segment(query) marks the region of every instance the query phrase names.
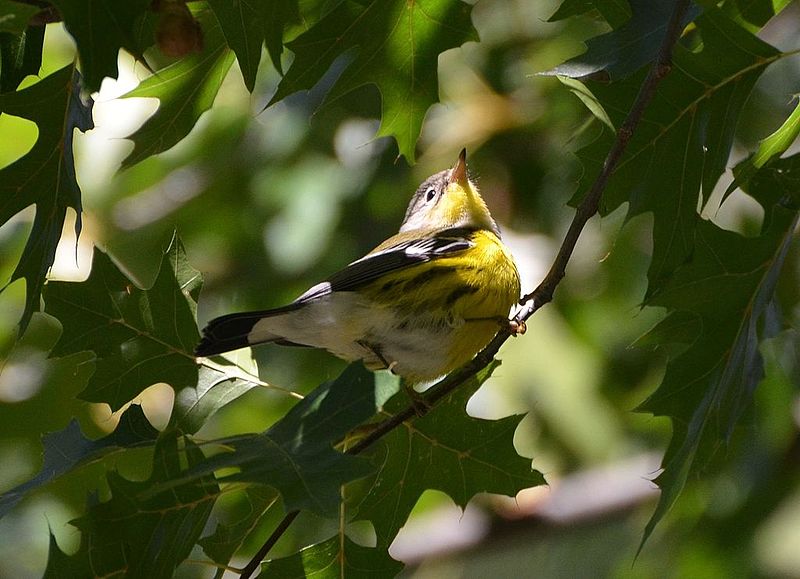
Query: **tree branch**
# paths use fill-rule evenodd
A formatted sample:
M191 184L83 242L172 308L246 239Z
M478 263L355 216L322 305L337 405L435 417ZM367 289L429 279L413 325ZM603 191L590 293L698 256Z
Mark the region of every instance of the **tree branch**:
M602 195L649 103L652 99L659 81L667 75L671 69L673 49L683 29L682 22L691 0L677 0L656 58L627 116L617 132L615 141L607 155L602 169L578 208L552 265L544 279L535 290L520 300L521 307L509 322L524 322L543 306L551 301L556 288L565 275L565 271L581 233L588 220L597 213ZM468 363L439 381L424 394L424 399L428 404L423 408L411 406L377 425L368 435L346 450L346 454L358 455L406 420L427 414L436 403L490 364L501 347L512 334L511 324L500 330L490 343ZM273 533L254 557L242 571L242 579L248 579L257 568L270 550L298 515L298 510L287 514Z

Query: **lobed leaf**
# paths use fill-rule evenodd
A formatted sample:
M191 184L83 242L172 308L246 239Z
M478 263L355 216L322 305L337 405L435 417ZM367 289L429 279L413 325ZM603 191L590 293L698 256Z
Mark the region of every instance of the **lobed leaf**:
M281 56L283 49L283 32L288 23L299 19L297 0L246 1L234 2L227 0L209 0L209 4L219 22L228 45L235 52L246 86L251 93L254 89L256 76L261 57L262 47L266 44L274 68L282 73Z
M346 434L372 417L391 392L397 391L382 378L368 371L360 364L351 364L335 381L324 383L291 409L284 417L264 433L236 436L215 441L224 451L197 464L179 478L156 485L151 489L152 493L162 493L177 485L198 479L220 470L232 468L237 471L218 478L222 482L244 482L268 485L280 491L286 510L304 509L329 517L337 517L340 500L340 487L345 483L368 474L372 470L364 459L336 452L333 448Z
M667 307L671 313L653 330L662 339L685 342L687 337L682 327L688 317L694 317L697 330L694 341L680 355L669 361L663 380L657 391L642 405L641 410L672 418L673 437L663 461L663 472L656 480L662 490L658 506L646 529L644 540L676 499L690 474L699 471L707 459L724 441L729 440L739 420L752 401L753 393L763 375L763 363L759 348L760 341L774 335L778 328L766 321L772 317L774 291L798 220L797 190L787 191L773 172L751 181L752 194L759 199L761 186L772 196L774 189L784 189L787 198L794 196L794 206L774 205L769 225L758 238L746 238L703 221L697 226L695 249L690 261L676 271L674 277L652 301L653 305ZM800 177L800 154L793 157L794 186Z
M470 20L471 7L458 0L426 0L407 2L403 0L358 2L353 0L345 0L332 9L307 31L286 45L295 53L294 61L279 85L270 105L297 91L310 89L320 80L337 58L346 53L353 57L328 96L328 101L339 98L366 84L376 84L382 98L382 117L377 136L393 136L397 142L400 153L413 162L415 155L415 145L427 110L438 101L438 57L441 52L478 38Z
M94 351L97 357L96 369L80 398L88 401L108 403L115 411L153 383L166 382L177 391L197 385L198 373L193 351L199 337L195 319L196 301L202 282L199 273L189 265L181 242L175 237L165 254L159 273L152 287L146 290L139 289L116 267L107 255L95 249L90 277L83 283L52 282L47 285L45 293L46 311L59 319L64 327L63 333L53 352L54 357L86 350Z
M74 38L76 43L86 87L91 92L98 91L104 77L116 78L118 74L117 58L120 48L124 48L136 57L141 58L135 31L137 21L144 17L152 0L52 0L52 4L56 7L63 18L67 29Z
M74 128L85 132L93 128L91 113L92 101L80 99L80 77L72 65L68 65L29 87L19 91L0 94L0 112L30 120L37 124L39 134L33 148L24 156L0 171L0 226L29 205L36 204L36 213L32 229L23 253L8 283L21 279L26 280L26 301L23 316L20 322L20 334L24 332L34 311L38 310L46 275L53 262L69 207L77 212L76 233L81 231L81 193L76 179L72 144Z
M197 18L202 27L204 39L202 52L183 58L159 71L141 82L138 87L125 94L123 98L150 97L159 98L159 108L140 128L129 137L134 143L134 150L123 160L122 167L127 168L152 155L160 153L174 146L191 131L202 114L211 107L222 83L233 61L233 55L227 46L219 24L208 10L198 14Z
M405 522L422 493L428 489L436 489L448 494L462 509L476 493L487 492L515 496L521 489L544 484L543 476L531 468L531 460L518 455L513 444L514 432L524 415L512 416L498 420L484 420L468 416L465 409L468 400L499 363L494 364L454 391L427 414L392 431L369 453L375 472L368 478L347 488L347 497L357 518L371 521L376 531L378 547L387 548ZM406 396L398 395L390 400L384 410L391 413L408 404Z
M630 0L631 16L613 30L605 34L592 38L586 42L587 49L585 53L569 60L542 74L551 75L561 75L573 78L585 77L604 71L613 81L626 78L646 64L654 60L661 45L675 4L675 0ZM689 10L685 18L684 27L697 16L698 10ZM611 11L610 23L620 21L622 15ZM574 11L565 12L563 5L550 20L557 16L563 18L562 12L570 15ZM609 3L615 8L616 3Z
M698 202L710 195L727 163L739 114L755 82L768 65L782 56L777 50L736 25L720 12L709 8L694 23L703 40L702 49L695 52L679 45L675 47L673 70L660 84L605 191L600 210L606 215L625 202L629 203L629 218L644 212L653 212L653 255L648 277L647 297L654 296L676 270L692 253L698 221ZM588 86L615 126L619 126L637 95L643 76L639 74L625 80L607 85L591 82ZM586 169L578 191L588 191L588 181L598 173L613 139L607 130L602 137L577 153Z
M81 544L79 550L71 556L64 555L52 537L45 578L126 576L131 577L172 577L177 567L189 554L203 530L219 491L213 477L209 476L178 486L171 492L154 497L142 498L142 494L154 484L180 476L182 456L190 467L203 459L202 452L192 443L186 440L184 449L179 451L177 436L173 433L159 440L153 461L153 473L147 481L130 481L113 472L108 474L108 483L111 490L111 500L90 505L87 514L70 522L81 531Z
M77 422L74 418L64 430L44 435L42 440L44 451L43 465L38 474L32 479L4 493L0 498L0 517L4 516L21 500L40 487L81 466L99 459L104 455L115 450L154 444L159 432L152 427L138 405L133 405L124 412L115 431L105 437L95 440L87 439L82 433Z

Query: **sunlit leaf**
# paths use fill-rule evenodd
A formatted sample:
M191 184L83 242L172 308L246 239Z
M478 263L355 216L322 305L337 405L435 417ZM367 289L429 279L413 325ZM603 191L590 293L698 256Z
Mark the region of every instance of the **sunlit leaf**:
M91 102L80 99L79 76L70 64L22 91L0 94L0 112L30 120L36 123L39 133L33 148L24 156L0 171L0 226L29 205L36 204L36 216L28 241L9 283L21 278L26 280L26 305L20 325L23 333L34 311L38 310L45 277L54 260L56 248L60 239L68 207L77 213L76 232L80 232L81 193L76 179L73 152L73 133L76 128L84 132L92 128Z
M299 18L297 0L276 0L249 2L245 1L233 2L229 0L209 0L209 5L216 15L229 46L235 53L247 87L252 93L261 56L262 49L265 43L273 65L278 71L282 71L280 58L283 50L283 32L286 24Z
M344 577L351 579L386 579L396 576L403 568L403 564L391 558L386 549L362 547L346 537L335 536L321 543L307 547L292 556L262 563L262 575L282 579L303 579L311 576L317 579L340 579Z
M296 54L294 60L269 104L274 103L295 92L312 88L328 70L336 58L347 52L353 57L327 97L328 101L344 96L364 84L376 84L382 96L382 117L377 136L393 136L396 140L401 154L411 161L415 159L415 145L427 110L438 101L438 57L441 52L478 38L470 20L471 6L456 0L424 0L410 3L403 0L359 2L347 0L340 3L306 32L286 45Z
M254 387L255 383L236 378L221 371L204 365L200 367L196 387L185 388L176 394L175 404L172 417L178 429L185 433L193 434L198 431L208 419L221 408L239 397Z
M97 459L113 450L154 444L159 432L150 425L139 405L133 405L121 416L119 424L113 433L97 440L86 439L75 419L64 430L48 434L43 437L44 455L43 464L38 474L33 479L6 492L0 498L0 517L3 516L28 494L68 472Z
M124 95L125 98L140 97L153 97L159 99L159 109L138 130L129 137L135 144L134 149L123 162L123 167L128 167L152 155L160 153L174 146L191 131L202 114L211 107L219 89L233 61L234 56L227 46L219 24L208 10L197 15L198 22L202 25L204 39L202 52L183 58L142 81L138 87Z
M769 136L760 141L758 148L748 159L738 164L734 170L735 179L725 192L725 198L742 184L747 182L761 168L772 159L784 153L795 141L800 133L800 101L795 109L781 126Z
M514 496L522 489L544 484L542 475L531 468L531 460L520 456L513 447L513 435L523 415L512 416L498 420L475 419L466 414L466 402L493 370L493 366L458 388L423 417L403 424L384 438L369 455L376 470L374 475L348 488L347 495L358 519L367 519L373 523L380 546L387 547L404 524L417 501L425 490L434 489L444 492L463 508L476 493L487 492ZM409 403L403 393L392 399L383 410L394 413Z
M166 252L154 285L146 290L139 289L120 271L107 255L95 249L90 278L83 283L55 282L48 284L45 293L46 311L59 319L64 327L63 333L53 352L54 357L90 349L97 354L96 370L81 398L90 401L107 403L116 410L153 383L166 382L177 391L197 384L198 371L192 351L200 338L195 321L196 300L202 282L198 272L189 265L182 245L176 237Z

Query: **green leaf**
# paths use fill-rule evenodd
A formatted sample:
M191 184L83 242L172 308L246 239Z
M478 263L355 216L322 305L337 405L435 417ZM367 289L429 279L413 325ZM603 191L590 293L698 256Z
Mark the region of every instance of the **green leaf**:
M307 547L291 556L266 562L261 565L262 576L280 579L303 579L309 577L316 579L385 579L398 575L403 568L403 564L391 558L386 549L362 547L346 537L335 536L323 542Z
M631 0L632 15L624 24L608 33L592 38L586 42L587 48L585 53L566 62L542 74L551 75L559 75L575 78L586 77L604 70L612 80L624 79L655 59L661 44L675 4L675 0ZM689 10L685 18L684 27L697 15L697 10Z
M779 13L787 6L791 3L791 0L736 0L725 3L725 9L736 16L738 20L749 24L756 30L762 27L773 17Z
M97 440L87 439L82 433L77 421L73 419L64 430L45 435L42 440L44 451L43 465L36 477L4 493L0 498L0 517L2 517L27 495L53 480L114 450L154 444L159 432L150 425L139 405L133 405L123 414L115 431L108 435Z
M676 271L674 277L652 301L652 305L667 307L671 313L656 329L664 340L677 328L676 341L685 341L687 335L680 329L688 316L692 316L697 322L696 338L682 354L669 361L662 383L658 389L642 406L642 410L672 418L673 437L663 461L663 473L656 479L662 491L658 506L646 529L644 540L674 502L690 474L698 471L723 440L729 440L739 420L752 400L753 392L763 376L763 364L759 349L760 340L773 336L777 329L766 321L772 315L774 291L798 222L798 208L787 209L777 204L772 210L771 226L758 238L747 238L718 228L708 221L700 222L696 230L696 245L691 261ZM772 178L758 182L761 187L781 188L781 184ZM800 173L800 163L795 164L795 181Z
M172 418L177 428L184 433L193 434L197 432L209 418L221 408L239 397L257 385L253 382L248 382L214 368L203 365L199 368L197 386L180 390L176 395Z
M675 49L673 70L660 84L605 191L600 212L607 214L626 202L630 203L628 217L647 212L653 212L653 255L649 273L648 297L654 295L676 268L691 255L695 238L694 231L699 219L697 209L701 194L709 195L726 166L739 114L754 84L766 67L782 56L776 50L733 23L718 11L709 9L695 21L703 40L702 50L694 53L678 44ZM592 83L587 84L615 126L619 126L636 97L644 75L638 74L624 81L610 84ZM613 140L609 131L578 153L586 169L578 191L587 191L591 180L598 174Z
M332 445L337 443L349 432L373 416L377 409L394 390L379 376L367 371L361 364L351 364L335 381L324 383L291 409L282 419L262 434L242 435L215 441L225 450L190 469L183 477L154 487L152 493L162 493L176 485L202 477L222 469L234 468L238 471L221 477L220 482L249 482L269 485L281 492L286 510L304 509L329 517L337 516L340 500L340 488L344 483L366 475L372 470L364 459L342 454L333 450Z
M197 385L198 371L192 350L200 338L195 321L196 300L202 282L199 273L189 265L182 245L176 236L168 249L153 287L146 290L139 289L116 267L107 255L96 249L90 277L83 283L50 282L44 291L46 311L59 319L65 329L52 355L59 356L85 350L93 351L97 354L96 370L81 398L88 401L108 403L115 411L147 387L157 382L167 382L177 391Z
M415 145L427 110L438 101L438 57L441 52L478 38L470 20L471 6L456 0L423 0L409 3L404 0L357 2L353 0L342 1L306 32L286 45L296 54L294 61L279 85L270 105L297 91L310 89L320 80L337 58L346 53L353 57L327 97L327 101L338 99L364 84L376 84L382 97L382 117L377 136L391 136L396 139L400 154L413 162L415 155Z
M117 60L119 49L124 48L136 57L142 57L137 48L136 36L134 31L137 20L144 16L152 0L52 0L52 4L59 10L67 29L74 38L76 43L86 87L90 92L98 91L104 77L116 78L118 74Z
M276 505L278 496L274 490L261 486L253 485L246 488L243 493L245 505L244 512L235 520L229 523L220 522L217 526L213 535L202 538L199 542L207 556L220 565L227 566L238 549L253 535L272 507ZM220 568L214 578L219 579L223 576L224 570Z
M189 554L203 530L219 491L213 477L206 477L174 488L173 492L142 499L142 493L158 482L180 476L182 459L186 460L190 467L203 459L202 452L192 443L186 440L184 449L179 450L177 436L168 436L159 440L154 458L152 476L145 482L129 481L113 471L107 477L112 496L110 500L90 506L87 514L70 522L82 532L80 549L72 556L65 556L51 538L50 556L45 574L45 578L82 577L107 577L121 575L128 577L172 577L176 568Z
M760 142L756 151L747 159L737 165L734 169L734 180L725 192L724 199L738 187L747 182L761 168L772 159L781 155L792 145L800 133L800 101L794 110L782 125L774 132Z
M34 15L40 11L39 7L28 4L24 4L8 0L0 0L0 32L7 32L16 35L20 35L26 30L28 22Z
M595 10L604 18L612 28L618 28L632 16L631 8L627 0L565 0L547 21L554 22L566 19L572 17L585 14Z
M454 391L427 414L394 430L381 441L369 455L375 469L374 475L347 488L348 501L355 510L355 518L370 520L376 530L378 547L388 547L424 491L428 489L436 489L448 494L462 509L476 493L488 492L514 496L522 489L544 484L542 475L531 468L531 460L518 455L513 444L514 433L524 414L496 420L477 419L466 415L466 402L499 363L496 363ZM408 404L406 395L401 394L389 401L384 410L392 414Z
M232 2L228 0L209 0L209 4L219 22L228 45L235 53L246 85L249 91L253 91L263 45L265 44L275 69L282 73L281 56L283 49L283 32L288 23L299 19L297 0L277 0L248 2L244 1Z
M39 132L37 141L28 153L0 171L0 226L32 203L36 205L36 214L28 242L8 284L22 277L26 282L26 305L20 325L21 333L25 330L33 312L39 309L40 298L46 275L53 262L68 208L74 209L77 213L76 232L80 232L81 194L76 179L72 146L74 128L85 132L93 127L91 115L91 100L84 102L79 96L79 76L70 64L24 90L0 95L0 112L30 120L36 123Z
M135 144L134 149L122 164L124 169L152 155L160 153L174 146L192 130L200 116L211 107L218 91L233 61L233 53L228 49L219 24L208 10L196 15L204 34L204 46L202 52L183 58L146 79L136 88L123 96L124 98L143 97L159 98L159 109L130 138Z
M15 90L23 79L29 75L38 75L41 65L45 26L29 27L29 28L19 34L0 33L0 93L10 92Z

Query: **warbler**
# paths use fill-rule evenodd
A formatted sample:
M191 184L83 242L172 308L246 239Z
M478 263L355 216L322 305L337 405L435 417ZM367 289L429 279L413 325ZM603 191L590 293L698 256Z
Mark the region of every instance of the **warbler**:
M472 359L508 321L509 312L520 296L520 278L511 254L500 238L499 230L475 184L467 177L466 150L462 150L455 165L426 179L413 195L398 233L377 246L374 250L310 289L288 305L274 309L230 314L212 320L205 328L195 354L207 356L262 343L309 346L323 349L347 361L361 360L371 370L387 368L410 383L425 382L444 375Z

